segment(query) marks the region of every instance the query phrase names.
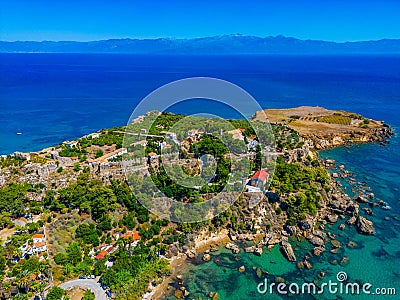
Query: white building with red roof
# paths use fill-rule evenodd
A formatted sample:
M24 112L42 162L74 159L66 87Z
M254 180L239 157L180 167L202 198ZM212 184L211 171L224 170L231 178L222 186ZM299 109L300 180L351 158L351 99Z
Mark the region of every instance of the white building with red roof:
M267 171L263 170L260 170L256 172L255 173L249 181L247 186L247 191L252 192L260 192L264 189L265 185L266 184L269 177L269 173Z

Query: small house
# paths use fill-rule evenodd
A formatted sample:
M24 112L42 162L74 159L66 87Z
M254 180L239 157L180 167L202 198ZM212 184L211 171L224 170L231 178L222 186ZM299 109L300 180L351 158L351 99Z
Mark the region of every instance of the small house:
M38 243L45 242L45 236L42 234L36 234L32 236L33 242L34 243Z
M256 187L262 189L265 185L269 177L269 173L263 170L259 170L254 174L249 183L250 185L251 186Z
M65 141L63 144L67 147L72 148L76 147L78 145L78 141Z

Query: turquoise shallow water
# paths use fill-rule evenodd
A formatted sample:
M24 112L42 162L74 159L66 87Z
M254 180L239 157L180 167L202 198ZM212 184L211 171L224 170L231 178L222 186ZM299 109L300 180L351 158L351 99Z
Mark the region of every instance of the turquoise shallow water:
M336 254L330 253L331 245L327 241L327 250L319 257L310 256L310 261L313 266L311 270L299 270L295 264L287 261L279 251L279 247L275 247L270 251L265 251L261 257L242 252L238 256L240 260L236 260L234 255L222 248L218 253L211 253L213 260L207 263L199 262L190 263L187 270L184 274L184 283L190 292L189 299L207 298L209 292L218 292L219 299L376 299L399 299L400 287L400 195L399 191L400 173L400 139L398 135L393 138L388 146L384 147L377 144L360 145L327 150L320 153L320 157L335 159L338 165L344 164L347 170L356 174L356 181L361 182L365 181L367 186L373 191L377 200L382 199L391 206L392 210L384 210L379 207L374 208L374 216L365 216L374 222L376 232L375 236L364 236L357 233L354 227L347 226L344 231L338 229L339 225L347 220L339 220L336 224L326 226L327 230L336 234L338 240L342 246ZM396 288L398 296L358 295L331 295L326 292L321 295L299 295L283 296L276 293L262 295L257 292L257 285L266 277L270 283L275 281L277 276L283 277L287 284L294 283L315 282L320 284L327 281L338 282L336 276L338 272L345 272L348 278L346 282L369 283L373 286L369 289L373 294L376 288ZM292 241L297 258L302 259L313 248L305 241ZM269 273L260 279L252 267L259 268ZM352 186L343 181L343 188L352 196ZM243 264L247 270L242 274L237 271ZM356 242L357 246L353 248L347 246L350 241ZM320 271L325 272L325 277L321 279L317 278ZM340 263L345 256L349 259L347 263ZM365 215L362 209L366 205L360 205L360 214ZM173 295L166 299L176 299ZM394 128L398 133L400 128ZM384 220L387 216L391 220Z

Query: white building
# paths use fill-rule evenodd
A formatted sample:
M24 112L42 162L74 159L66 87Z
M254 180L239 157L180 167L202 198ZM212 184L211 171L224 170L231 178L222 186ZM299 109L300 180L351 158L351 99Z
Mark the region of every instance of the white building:
M65 141L63 144L67 147L72 148L77 146L78 145L78 141Z
M34 236L33 234L32 240L33 238L33 243L38 243L45 242L46 239L44 235L42 234L35 234Z

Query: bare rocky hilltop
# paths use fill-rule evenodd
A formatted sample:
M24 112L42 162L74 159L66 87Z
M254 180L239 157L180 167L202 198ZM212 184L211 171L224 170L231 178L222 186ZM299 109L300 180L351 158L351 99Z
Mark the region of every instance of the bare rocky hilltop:
M302 138L309 141L310 145L317 149L322 149L334 146L338 146L350 143L357 143L378 142L385 144L387 139L393 135L392 129L382 121L373 120L362 116L359 114L348 112L341 110L331 110L317 106L301 106L296 108L280 109L267 109L256 113L253 120L268 121L271 123L285 125L299 133Z

